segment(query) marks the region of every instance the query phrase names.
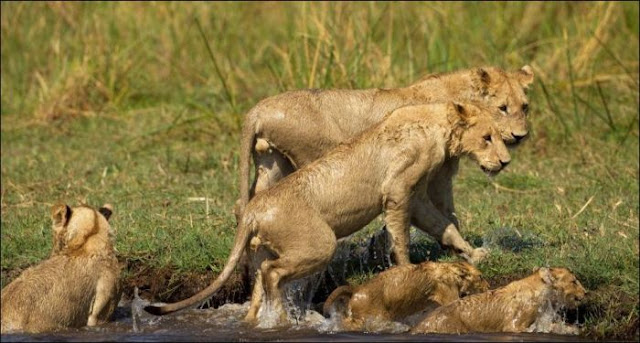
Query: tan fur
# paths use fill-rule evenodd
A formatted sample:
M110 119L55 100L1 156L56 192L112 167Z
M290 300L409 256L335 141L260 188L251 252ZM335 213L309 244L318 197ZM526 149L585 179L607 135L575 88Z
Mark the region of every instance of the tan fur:
M533 72L528 65L519 70L508 73L496 67L475 68L449 73L430 75L407 87L392 89L344 90L305 90L288 92L262 100L250 110L244 121L240 162L240 198L236 204L235 212L238 221L248 201L253 195L270 187L287 175L317 159L339 144L346 141L380 122L386 114L402 106L441 101L478 101L495 110L494 119L506 143L514 143L525 137L528 133L524 106L529 103L524 91L533 81ZM421 230L437 238L441 244L452 248L473 263L480 261L487 252L483 249L473 249L471 245L460 238L457 229L458 223L454 210L452 187L452 179L458 168L458 160L453 158L446 161L433 177L427 194L421 190L416 192L416 207L412 212L412 224ZM249 189L250 155L253 155L256 172L254 183ZM506 105L506 112L497 110Z
M397 321L423 310L431 305L445 305L466 295L487 291L489 287L488 283L481 277L481 272L473 266L465 262L441 263L427 261L417 265L396 266L383 272L364 284L356 287L344 286L337 288L327 299L323 307L323 311L326 316L335 311L340 314L342 321L342 327L347 330L362 330L366 321L370 318L387 321Z
M117 260L111 238L112 234L108 219L112 211L111 205L106 205L97 211L87 206L71 208L63 204L52 206L53 238L54 244L50 258L26 270L1 291L1 333L14 332L44 332L70 327L92 326L107 321L117 306L121 293L119 278L121 267Z
M427 184L433 173L446 159L469 155L484 168L496 172L510 159L507 149L492 121L490 112L471 104L458 105L450 102L400 108L390 114L378 125L368 130L357 138L336 148L323 157L297 171L272 188L260 193L249 203L240 223L230 258L220 276L206 289L186 300L165 306L151 306L146 309L153 313L160 314L178 310L204 300L219 288L231 274L246 246L257 263L256 280L247 320L255 320L264 294L267 306L285 319L281 296L282 285L286 282L304 277L325 268L333 256L339 238L345 237L359 230L384 211L386 224L398 264L408 264L409 214L413 189L419 181Z
M479 332L525 332L540 319L546 310L554 311L562 307L575 308L586 295L586 291L572 273L565 268L540 268L529 277L513 282L502 288L466 297L439 308L429 314L422 322L412 329L412 333L456 333ZM572 330L562 329L564 325L555 323L550 331L557 333L566 333Z

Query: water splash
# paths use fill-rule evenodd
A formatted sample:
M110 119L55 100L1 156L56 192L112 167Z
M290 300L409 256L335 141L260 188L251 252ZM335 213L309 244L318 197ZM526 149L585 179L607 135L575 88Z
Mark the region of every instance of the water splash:
M139 291L136 286L134 289L134 297L131 302L131 310L132 326L133 332L141 332L141 324L152 325L156 324L160 321L162 317L155 317L144 310L147 305L151 304L151 302L145 299L139 298ZM164 305L164 303L154 303L154 305Z
M545 333L550 333L566 335L577 335L580 333L580 329L577 325L573 325L565 323L565 318L559 314L564 308L561 306L555 305L548 299L538 310L538 315L535 322L526 330L526 332Z

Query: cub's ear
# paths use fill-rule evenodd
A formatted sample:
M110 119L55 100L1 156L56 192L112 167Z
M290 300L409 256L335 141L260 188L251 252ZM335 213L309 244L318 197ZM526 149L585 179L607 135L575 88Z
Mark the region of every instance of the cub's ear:
M544 282L545 283L551 285L555 280L554 276L552 274L550 269L546 267L537 268L537 269L533 271L537 271L540 276Z
M473 85L480 91L482 95L486 95L488 91L488 87L491 82L491 77L489 73L486 69L482 68L478 68L473 71L472 80Z
M489 85L491 81L491 78L489 74L486 70L482 68L478 68L476 71L478 75L481 82L486 85Z
M465 105L457 102L449 102L449 109L448 113L450 122L456 122L451 120L454 118L460 120L463 125L468 124L469 120L472 116L471 112L467 109Z
M522 87L527 88L532 83L534 79L534 75L533 70L529 65L526 65L516 72L516 76L518 80Z
M51 215L54 226L62 226L66 225L69 220L71 216L71 208L65 204L57 204L52 206L51 211Z
M113 208L111 204L106 204L99 208L98 212L100 212L105 218L108 221L113 212Z

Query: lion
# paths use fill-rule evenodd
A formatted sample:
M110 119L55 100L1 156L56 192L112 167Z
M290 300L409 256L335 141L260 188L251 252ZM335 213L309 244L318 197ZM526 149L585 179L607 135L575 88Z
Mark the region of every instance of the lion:
M97 210L85 205L71 208L63 203L52 206L51 212L54 244L51 257L27 269L3 289L1 295L1 333L24 332L34 333L57 330L72 327L93 326L108 321L118 304L121 294L119 279L121 267L116 257L112 239L113 233L108 221L112 213L112 206L107 204Z
M327 318L333 313L338 314L342 327L347 330L362 330L369 319L388 321L398 321L408 316L421 311L430 306L446 305L464 296L489 290L489 285L482 277L481 272L472 265L466 262L441 263L427 261L419 264L413 264L393 267L379 274L368 282L356 287L348 285L338 287L332 292L323 305L323 313Z
M523 279L511 283L501 288L463 298L438 308L432 312L420 323L411 330L412 333L457 333L480 332L484 333L493 332L521 332L530 331L538 326L538 322L545 319L546 313L550 312L554 314L561 307L576 308L586 295L586 291L574 275L567 268L539 268L531 275ZM555 322L545 331L562 334L578 332L577 328L571 327L563 323Z
M405 107L393 111L382 122L350 141L337 147L325 156L298 170L271 188L259 193L250 201L240 222L230 256L221 274L207 288L188 299L164 306L149 306L145 309L154 314L164 314L197 304L211 295L229 278L245 249L255 263L256 273L249 311L245 319L255 323L264 294L267 309L273 310L279 321L287 318L283 307L281 291L284 283L305 277L323 269L332 260L338 240L358 231L383 212L398 264L409 264L409 214L413 189L420 182L427 184L433 171L447 159L468 155L487 171L498 172L510 161L509 152L492 120L490 111L472 104L458 104L449 102Z
M287 175L319 158L331 149L380 122L386 113L403 106L441 101L479 101L495 109L494 119L506 143L515 144L523 140L528 134L526 118L529 106L525 91L533 81L534 76L531 67L525 66L518 71L507 72L495 67L474 68L447 73L429 75L406 87L389 89L345 90L303 90L287 92L264 99L249 111L243 125L240 159L240 195L234 210L238 223L249 199L257 193L270 187ZM450 248L471 263L478 263L488 252L482 248L475 249L459 235L452 194L452 180L457 171L459 163L457 159L453 158L446 161L432 179L427 192L417 191L415 208L411 212L411 223L420 230L436 238L443 247ZM249 188L250 155L254 157L255 179Z

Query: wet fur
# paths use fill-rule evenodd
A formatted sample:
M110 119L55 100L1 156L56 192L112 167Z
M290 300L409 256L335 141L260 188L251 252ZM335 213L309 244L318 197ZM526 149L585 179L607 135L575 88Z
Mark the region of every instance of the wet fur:
M433 311L420 323L411 330L412 333L458 333L481 332L526 332L541 319L541 315L547 310L557 310L562 307L575 308L586 295L586 291L572 273L565 268L540 268L528 277L511 283L501 288L463 298ZM574 328L569 328L563 323L554 323L549 331L555 333L564 334L578 331Z
M65 205L57 205L52 208L53 230L53 247L51 257L26 270L2 290L1 299L1 333L16 332L28 332L33 333L49 331L70 327L92 326L109 320L120 299L121 291L119 280L121 267L117 260L111 239L112 233L107 220L111 213L111 207L107 205L98 211L86 206L71 208Z
M465 262L440 263L427 261L416 265L396 266L382 272L369 281L357 287L348 286L342 286L333 291L324 304L323 309L324 315L328 316L332 313L338 313L342 321L342 328L349 330L363 330L366 320L371 319L389 321L398 321L410 315L420 312L430 306L446 305L464 296L488 290L489 285L481 276L481 272L471 265Z

